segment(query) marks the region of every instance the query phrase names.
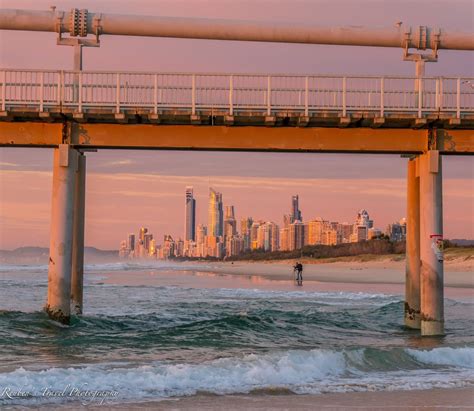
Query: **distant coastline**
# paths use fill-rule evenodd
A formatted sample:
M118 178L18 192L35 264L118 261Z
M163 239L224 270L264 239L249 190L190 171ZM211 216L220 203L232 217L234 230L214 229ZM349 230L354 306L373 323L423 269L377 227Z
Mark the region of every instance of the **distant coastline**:
M358 263L402 263L405 259L405 242L393 243L387 240L374 240L365 242L345 244L334 246L307 246L300 250L283 252L266 252L256 251L222 260L218 260L214 258L176 258L169 260L177 263L194 262L239 262L246 263L259 262L265 264L273 263L278 264L288 264L295 260L299 260L305 264ZM0 250L0 263L13 264L48 264L49 249L45 247L26 246L11 250ZM474 240L451 240L446 243L445 254L445 263L451 266L455 265L472 270L474 259ZM109 262L118 261L118 250L102 250L95 247L85 247L85 259L89 262Z
M0 263L5 263L10 264L14 263L31 264L35 263L42 264L47 264L49 256L49 248L32 246L26 246L24 247L20 247L13 250L0 250ZM93 247L85 247L85 259L87 260L104 262L109 261L117 261L118 250L103 250Z

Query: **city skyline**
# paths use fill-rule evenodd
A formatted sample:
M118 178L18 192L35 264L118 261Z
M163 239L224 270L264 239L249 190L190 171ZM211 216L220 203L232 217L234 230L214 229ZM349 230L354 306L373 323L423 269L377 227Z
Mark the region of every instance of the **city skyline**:
M196 223L195 214L197 203L194 197L194 188L186 185L185 190L184 237L174 237L168 233L157 233L156 237L145 227L140 228L137 242L133 233L120 243L119 254L120 258L152 258L165 259L177 257L194 258L220 258L236 256L249 251L261 250L266 252L299 250L308 245L335 245L365 241L386 236L393 241L401 241L406 239L406 219L402 218L390 224L384 230L375 226L366 209L359 210L355 219L351 222L341 222L313 216L307 221L303 221L302 212L299 206L299 194L291 194L290 214L282 213L281 225L268 219L255 219L251 216L241 217L239 233L234 205L224 205L223 194L209 186L207 226L202 221L198 225L196 237L190 234L196 232ZM159 242L158 238L163 238L163 242Z
M93 205L86 212L86 245L106 249L116 249L117 240L142 225L144 215L151 232L169 232L176 237L183 236L183 212L182 188L192 183L198 201L206 203L206 207L196 207L196 219L207 222L207 205L209 177L132 173L114 171L109 175L104 175L98 165L106 163L109 156L107 152L98 152L96 158L91 156L87 185L87 203ZM354 212L369 205L371 212L384 227L400 215L405 215L406 200L405 195L406 181L404 175L400 178L355 178L348 188L346 179L332 178L307 179L282 177L278 173L274 179L264 175L254 177L225 175L229 168L223 168L223 176L211 178L213 186L226 192L226 198L236 206L238 222L241 215L253 215L258 219L265 217L275 220L280 218L280 212L273 209L281 202L281 209L287 211L293 188L301 194L302 209L310 211L317 197L319 214L331 220L351 220ZM48 246L51 186L51 173L42 170L43 164L39 164L36 171L23 171L19 173L3 172L1 189L3 193L12 193L18 199L12 204L6 195L2 207L3 214L1 244L0 248L11 249L23 246ZM473 180L460 178L456 161L451 164L449 156L445 161L444 208L445 210L445 238L473 238L472 207ZM26 197L24 177L35 179L35 197ZM379 167L378 160L382 157L384 164L401 163L402 159L384 156L375 156L372 160L373 168ZM281 161L284 156L271 154L259 157L264 171L266 164L276 160ZM203 155L197 152L185 157L180 153L165 153L174 162L178 156L187 162L191 156L197 159ZM118 218L110 210L110 204L119 204L120 214ZM243 199L248 197L256 199L253 210ZM26 201L37 210L32 216L26 209ZM319 156L321 165L326 167L326 159L331 160L329 156ZM369 171L362 157L359 168L365 172ZM322 174L322 171L308 167L308 174ZM134 168L131 164L113 166L127 169ZM307 155L301 155L300 164L305 164ZM26 237L22 234L26 230L33 235ZM158 191L150 191L150 187L159 187ZM232 168L232 162L227 155L227 162ZM18 213L22 216L17 219L12 216ZM469 157L461 160L472 161ZM255 158L258 154L248 154Z

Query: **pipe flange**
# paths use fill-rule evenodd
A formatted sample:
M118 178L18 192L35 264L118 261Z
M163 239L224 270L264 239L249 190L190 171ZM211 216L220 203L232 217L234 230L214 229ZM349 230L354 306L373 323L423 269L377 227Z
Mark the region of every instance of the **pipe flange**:
M83 37L87 37L88 31L88 10L86 9L81 9L79 12L79 20L78 22L79 26L78 28L79 36Z
M427 48L427 27L425 26L419 26L419 30L418 47L416 47L420 50L426 50Z
M70 36L76 37L78 35L79 31L79 10L75 8L74 8L70 10L69 21L69 28Z

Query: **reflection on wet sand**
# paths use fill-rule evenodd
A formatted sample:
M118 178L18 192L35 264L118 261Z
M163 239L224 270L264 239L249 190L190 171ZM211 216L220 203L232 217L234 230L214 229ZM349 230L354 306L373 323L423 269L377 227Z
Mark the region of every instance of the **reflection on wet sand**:
M296 286L293 277L293 273L289 272L287 280L281 276L273 278L267 275L237 274L220 273L204 270L187 271L181 270L151 270L138 271L115 272L105 273L108 277L103 283L134 286L172 286L190 288L231 288L256 289L282 291L337 292L349 292L378 293L398 295L404 295L404 284L377 283L376 279L373 283L359 282L355 278L353 282L339 281L336 274L333 281L319 281L313 277L304 280L303 286ZM474 298L474 288L463 288L445 287L445 295L450 298Z

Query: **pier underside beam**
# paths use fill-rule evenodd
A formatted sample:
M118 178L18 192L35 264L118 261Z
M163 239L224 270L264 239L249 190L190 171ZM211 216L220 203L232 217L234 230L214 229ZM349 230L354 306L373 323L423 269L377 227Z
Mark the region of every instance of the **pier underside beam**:
M145 149L172 150L247 151L300 152L327 152L421 154L427 150L429 140L434 138L438 141L437 146L441 154L474 154L474 130L438 130L434 133L429 130L417 129L330 128L320 127L299 128L301 127L210 126L129 124L130 125L111 124L71 123L72 138L70 142L77 148ZM32 147L56 147L63 142L63 123L13 122L0 122L0 146L13 147L17 146Z
M72 149L67 145L61 145L54 150L53 177L51 213L50 246L50 253L48 275L48 292L45 310L51 318L67 325L70 320L70 305L71 283L73 236L74 185L77 166L77 151Z

